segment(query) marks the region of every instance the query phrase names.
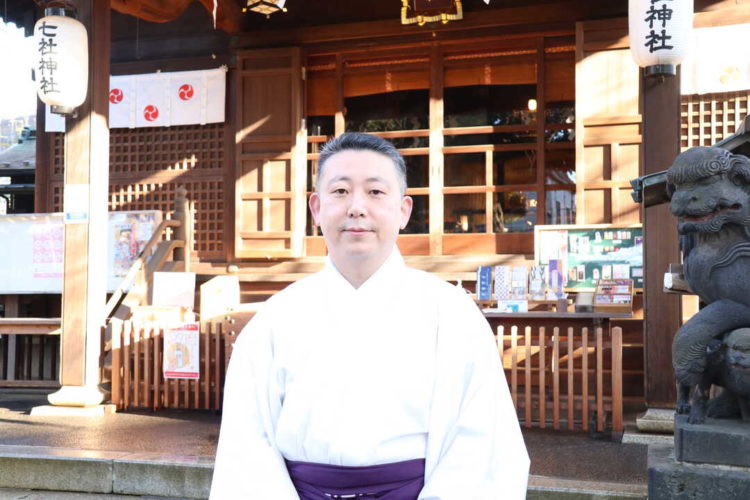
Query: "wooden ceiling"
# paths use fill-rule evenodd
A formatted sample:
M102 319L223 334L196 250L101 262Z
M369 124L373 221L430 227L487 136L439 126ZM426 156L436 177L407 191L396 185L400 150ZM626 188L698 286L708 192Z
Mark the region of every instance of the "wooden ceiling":
M217 27L228 33L269 29L289 28L393 19L396 23L400 18L401 0L355 1L349 0L287 0L286 4L287 12L274 14L269 17L252 12L243 13L242 8L248 2L241 0L217 0ZM160 23L177 19L194 0L111 0L112 8L121 13L131 15L147 21ZM463 10L469 12L550 3L550 0L491 0L489 6L482 0L463 0ZM214 0L198 0L211 14L214 7Z
M306 27L368 21L379 21L392 20L397 23L400 18L401 0L286 0L287 12L274 14L269 18L252 12L242 13L247 0L217 0L217 28L231 34L245 32ZM134 16L143 20L160 23L171 21L180 17L191 3L198 1L211 15L215 0L111 0L112 9L121 13ZM26 28L29 35L34 22L48 0L5 0L0 7L0 18ZM482 0L462 0L464 12L468 15L499 9L564 3L564 0L490 0L489 6ZM740 0L695 0L695 11L708 10L721 4L740 3ZM609 0L609 4L622 4L626 13L627 0Z

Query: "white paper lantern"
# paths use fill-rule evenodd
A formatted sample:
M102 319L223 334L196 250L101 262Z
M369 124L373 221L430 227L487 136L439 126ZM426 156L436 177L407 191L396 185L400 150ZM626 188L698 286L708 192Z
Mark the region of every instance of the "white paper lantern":
M51 106L54 113L70 113L76 107L80 106L86 98L88 82L88 40L86 30L82 23L73 18L71 11L58 8L45 9L45 16L37 21L34 28L34 70L38 96L42 101Z
M636 63L641 67L645 68L645 75L676 75L676 66L682 62L689 47L693 20L693 0L629 0L629 35L631 52Z

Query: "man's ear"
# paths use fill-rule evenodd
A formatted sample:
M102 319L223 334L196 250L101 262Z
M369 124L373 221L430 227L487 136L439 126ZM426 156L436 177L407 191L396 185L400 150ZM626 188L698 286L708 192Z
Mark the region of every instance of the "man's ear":
M400 229L404 229L408 223L412 211L413 205L413 199L409 196L404 196L401 201L401 210L402 218L400 226Z
M313 192L310 196L309 201L309 206L315 225L318 226L320 225L319 220L320 204L320 200L319 196L317 192Z

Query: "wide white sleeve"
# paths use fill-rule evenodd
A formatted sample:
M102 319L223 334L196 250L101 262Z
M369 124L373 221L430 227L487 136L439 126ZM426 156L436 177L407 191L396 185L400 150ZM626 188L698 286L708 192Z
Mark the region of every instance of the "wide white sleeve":
M291 482L282 456L274 446L273 432L276 419L281 406L281 396L272 371L273 351L267 313L260 311L243 330L235 343L225 381L222 420L210 495L210 500L248 500L257 499L300 500Z
M464 297L449 308L442 307L438 337L436 378L426 459L425 485L419 496L419 500L525 500L530 462L493 336L485 318L472 302Z

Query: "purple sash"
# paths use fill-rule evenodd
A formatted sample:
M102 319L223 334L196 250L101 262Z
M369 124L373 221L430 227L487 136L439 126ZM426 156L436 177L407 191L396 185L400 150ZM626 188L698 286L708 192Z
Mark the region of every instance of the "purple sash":
M424 484L425 459L415 459L400 462L370 466L355 467L291 461L286 461L287 469L301 500L334 500L338 499L367 500L371 499L388 500L416 500Z

